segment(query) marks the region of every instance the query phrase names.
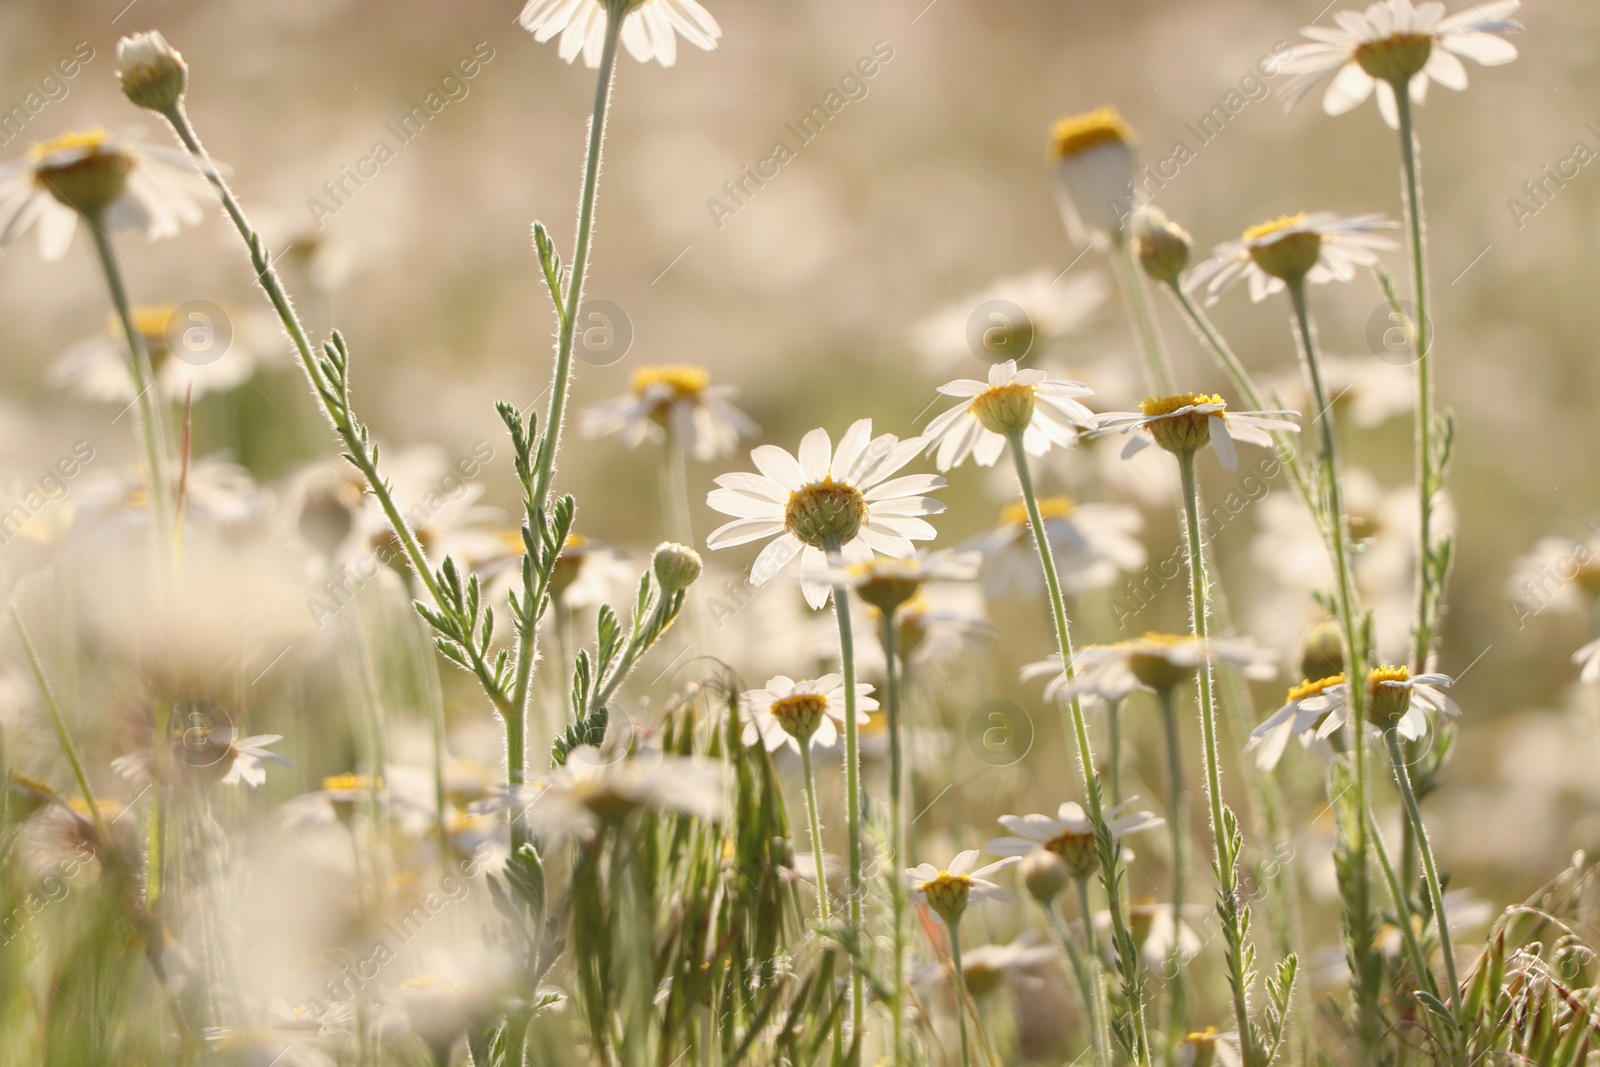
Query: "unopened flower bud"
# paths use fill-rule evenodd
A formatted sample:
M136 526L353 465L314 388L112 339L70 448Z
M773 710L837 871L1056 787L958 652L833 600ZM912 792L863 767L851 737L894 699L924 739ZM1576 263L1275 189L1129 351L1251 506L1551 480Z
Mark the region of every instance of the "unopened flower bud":
M671 593L685 589L694 583L701 574L703 565L701 558L694 550L680 544L668 542L660 545L655 551L652 565L656 577L664 592Z
M1033 851L1023 858L1020 865L1021 877L1030 894L1042 905L1048 907L1054 899L1067 885L1070 875L1063 860L1053 852L1041 849Z
M169 111L178 105L186 91L188 73L186 64L179 52L170 45L158 30L123 37L118 44L118 76L125 95L135 105L160 112Z
M1135 216L1132 227L1136 253L1146 274L1156 281L1167 284L1174 284L1189 263L1192 248L1190 236L1182 227L1171 221L1158 209L1147 207L1141 209Z
M1342 673L1344 669L1342 630L1337 621L1325 620L1313 627L1308 635L1300 660L1301 677L1308 679L1319 679Z

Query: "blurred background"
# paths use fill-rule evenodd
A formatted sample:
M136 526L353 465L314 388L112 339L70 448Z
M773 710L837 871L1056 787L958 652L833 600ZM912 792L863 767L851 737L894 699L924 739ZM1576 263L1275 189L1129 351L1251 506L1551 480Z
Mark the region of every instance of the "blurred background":
M893 0L738 0L713 5L725 35L717 53L682 48L676 68L621 63L588 294L616 306L632 340L610 365L579 367L574 411L627 391L634 370L657 363L703 364L779 446L822 424L836 435L858 417L908 437L929 419L936 385L985 368L918 353L918 327L945 309L975 308L995 280L1043 269L1055 277L1108 271L1102 255L1073 247L1061 225L1045 165L1046 131L1058 115L1114 104L1138 133L1145 162L1192 155L1153 197L1204 249L1266 219L1304 209L1401 216L1396 141L1370 103L1339 119L1322 114L1317 93L1290 112L1256 64L1297 37L1320 3ZM436 445L453 459L490 444L482 504L516 505L494 399L531 404L548 384L553 323L528 236L537 218L569 249L592 77L514 25L518 3L176 0L0 4L0 110L25 102L64 57L93 55L0 149L7 160L61 131L103 124L166 143L167 131L124 101L114 80L117 37L158 27L191 64L190 115L275 249L297 242L281 266L318 331L335 321L351 343L358 408L391 448ZM1531 611L1512 602L1515 561L1548 535L1576 544L1600 521L1594 454L1593 288L1600 219L1599 7L1532 2L1513 66L1470 70L1466 92L1433 91L1420 113L1441 400L1458 418L1452 486L1458 542L1440 669L1462 677L1460 746L1430 804L1447 866L1497 903L1523 897L1600 838L1600 700L1568 660L1591 636L1584 602ZM97 470L136 460L120 408L49 384L64 351L105 329L107 300L88 245L78 240L62 263L42 263L31 234L0 254L0 431L6 475L25 487L81 440L92 443ZM965 848L991 831L981 812L1053 809L1063 768L1055 716L1014 671L1051 647L1042 608L1026 600L991 612L1001 636L948 684L952 724L991 698L1037 710L1040 751L1004 769L967 759ZM196 403L193 453L234 459L264 487L337 455L283 342L268 326L254 377ZM120 238L133 300L146 305L207 301L226 311L241 347L264 309L233 231L210 209L205 223L163 243ZM664 537L656 450L571 438L559 484L578 495L585 534L642 554ZM1292 655L1309 617L1305 603L1286 609L1258 542L1267 509L1252 507L1212 533L1236 628ZM1083 331L1038 347L1038 364L1084 376L1118 407L1138 400L1131 335L1114 294ZM1286 304L1236 291L1213 310L1236 350L1265 380L1295 375ZM1315 292L1321 335L1329 353L1382 363L1386 307L1374 278ZM1100 445L1049 456L1043 477L1053 491L1095 489L1141 510L1151 559L1167 559L1179 535L1169 501L1105 481ZM1345 428L1347 456L1385 490L1411 484L1408 374L1392 377L1397 418ZM960 545L991 528L1014 488L969 466L953 474L939 544ZM1118 629L1119 583L1086 603L1083 639L1106 640L1186 625L1180 582ZM1166 304L1157 306L1184 387L1217 390L1226 382ZM871 54L882 62L808 144L789 130ZM1136 707L1134 757L1160 789L1156 717ZM777 176L733 199L727 190L784 140L796 151ZM1294 750L1299 819L1309 825L1322 803L1315 762ZM740 647L726 654L758 685L784 649ZM407 141L392 126L433 91L449 102ZM690 469L695 501L718 473L750 467L743 451ZM344 177L381 142L392 156L358 185ZM1206 472L1208 496L1220 500L1250 473ZM1258 716L1278 706L1282 683L1256 689ZM718 518L698 504L692 519L701 540ZM1197 136L1199 119L1221 105L1229 117ZM464 690L454 720L483 714ZM717 561L735 576L755 549ZM474 57L477 74L445 83ZM1403 279L1403 252L1385 261Z

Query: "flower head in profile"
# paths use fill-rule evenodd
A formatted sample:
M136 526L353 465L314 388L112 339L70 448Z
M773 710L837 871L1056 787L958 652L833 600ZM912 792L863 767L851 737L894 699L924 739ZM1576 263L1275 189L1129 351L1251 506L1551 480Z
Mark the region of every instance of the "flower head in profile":
M837 740L840 726L846 723L846 688L839 674L828 674L816 679L796 681L786 676L770 678L765 688L746 692L743 697L744 708L750 717L745 724L742 739L745 745L763 744L769 752L785 746L796 752L805 744L815 747L831 747ZM871 696L873 686L858 683L856 687L856 706L858 725L867 723L869 712L877 709L878 703Z
M1268 652L1245 638L1213 638L1203 642L1195 636L1148 633L1140 637L1110 644L1084 646L1074 656L1075 675L1071 683L1065 678L1059 655L1023 667L1020 679L1051 677L1044 694L1049 699L1095 696L1112 703L1137 690L1159 692L1173 688L1191 678L1206 660L1227 663L1240 668L1247 677L1259 680L1275 676L1277 668Z
M1406 84L1410 99L1423 104L1429 81L1458 92L1468 85L1463 58L1483 66L1503 65L1517 58L1517 50L1503 35L1520 32L1523 26L1507 17L1520 8L1520 0L1469 3L1466 9L1447 18L1445 4L1430 0L1414 5L1411 0L1378 0L1363 12L1341 11L1335 14L1336 27L1307 26L1300 32L1313 43L1296 46L1280 70L1294 76L1286 88L1286 106L1292 106L1332 76L1323 100L1324 111L1335 116L1356 108L1376 91L1380 112L1391 129L1400 127L1395 87Z
M608 21L613 12L622 15L621 43L638 62L658 61L666 68L676 64L678 36L702 50L714 50L722 31L714 18L695 0L529 0L519 16L519 22L542 44L560 35L559 56L570 64L581 53L588 68L598 68L603 51Z
M1211 256L1193 269L1182 284L1189 291L1205 288L1208 305L1241 279L1248 279L1251 300L1256 303L1285 288L1287 282L1352 281L1358 268L1378 263L1377 251L1396 248L1395 241L1376 232L1395 228L1397 224L1378 213L1344 218L1328 211L1284 216L1246 229L1240 239L1219 244Z
M735 518L710 534L706 544L716 550L772 537L751 568L750 581L760 587L799 554L806 600L817 609L829 599L829 585L812 576L825 573L829 555L837 554L845 564L865 563L878 554L907 558L916 552L912 541L932 539L936 532L921 516L941 513L945 506L922 494L945 487L944 479L935 475L912 475L890 478L926 447L922 437L900 442L894 435L872 436L871 419L856 421L834 448L826 430L814 429L802 439L798 456L770 444L757 447L750 455L761 474L737 472L720 476L707 501L712 508Z
M1262 770L1272 770L1280 760L1290 738L1299 737L1303 745L1309 745L1314 739L1312 731L1328 712L1336 699L1327 695L1329 688L1343 685L1347 679L1342 672L1315 680L1307 679L1289 689L1284 704L1255 729L1245 747L1247 751L1256 750L1256 766Z
M1004 451L1009 437L1019 434L1025 451L1031 455L1043 455L1053 446L1072 446L1080 429L1092 425L1092 413L1074 398L1093 394L1084 383L1052 379L1041 369L1018 370L1016 362L1011 360L991 366L986 383L968 379L955 380L940 387L940 394L963 398L963 402L939 415L929 425L925 434L931 450L937 448L936 466L943 472L961 464L970 454L980 466L992 466Z
M712 385L708 372L696 366L653 366L639 369L634 375L629 393L591 408L585 414L583 428L588 437L617 435L625 446L632 449L647 440L658 441L669 434L679 447L703 462L736 450L741 439L755 436L759 428L729 400L735 391L732 386Z
M1134 134L1115 109L1108 107L1059 119L1051 129L1049 149L1058 202L1070 236L1075 242L1104 248L1122 237L1125 220L1131 211L1135 161Z
M1225 470L1237 470L1236 440L1263 447L1272 447L1271 431L1298 433L1299 427L1284 416L1298 417L1295 411L1227 412L1225 401L1218 395L1186 393L1167 397L1150 397L1142 401L1140 412L1112 412L1095 416L1095 435L1143 431L1132 435L1122 449L1123 458L1128 458L1153 443L1172 453L1192 453L1210 445Z
M1416 740L1428 734L1428 711L1453 718L1459 716L1461 708L1441 689L1453 684L1454 678L1440 673L1428 673L1412 676L1406 666L1378 666L1369 670L1366 698L1366 718L1371 729L1383 733L1393 731L1404 740ZM1325 702L1319 723L1307 715L1293 720L1297 729L1308 730L1314 726L1316 739L1327 738L1350 720L1350 684L1343 678L1323 689L1320 695Z
M0 249L31 227L38 227L41 253L46 260L58 260L65 254L81 216L101 230L137 229L153 240L174 235L183 224L196 225L203 216L197 200L208 193L207 181L186 156L171 150L145 145L101 129L69 133L31 148L27 156L0 167Z
M847 566L832 576L846 582L862 601L883 613L892 613L917 597L929 582L969 582L977 577L981 557L978 553L943 550L934 552L920 551L913 556L901 558L886 556Z
M1088 877L1100 868L1094 824L1080 804L1064 801L1055 817L1039 814L1002 816L998 821L1012 835L990 841L984 848L996 855L1020 858L1040 849L1052 852L1062 860L1070 876L1080 879ZM1147 812L1122 813L1138 798L1131 798L1105 812L1106 823L1114 842L1134 833L1164 825L1165 819Z
M1237 1033L1220 1033L1213 1027L1208 1027L1203 1031L1187 1033L1180 1041L1177 1059L1178 1067L1239 1067L1243 1062L1239 1048L1239 1039Z
M1015 898L986 877L1015 865L1017 859L1009 858L975 869L979 854L976 849L960 852L944 869L926 862L905 871L905 877L918 899L924 901L932 911L948 924L955 925L969 905L990 900L1012 903Z
M592 745L574 747L564 764L540 781L524 787L497 789L494 795L468 808L475 816L505 809L523 810L536 834L554 834L589 840L604 827L620 826L639 810L650 809L718 823L724 816L728 765L710 758L669 756L655 750L615 759Z
M1074 595L1111 586L1121 572L1134 571L1146 564L1147 552L1138 536L1144 521L1140 510L1126 505L1100 502L1082 502L1066 497L1047 497L1037 501L1047 538L1058 569L1063 588ZM982 576L985 591L992 597L1004 597L1018 591L1036 592L1044 588L1025 504L1007 505L1001 512L997 526L971 543L984 557Z
M1101 272L1077 271L1064 278L1056 268L1043 267L1021 275L1000 279L985 289L945 306L917 327L911 342L931 367L940 368L976 356L988 362L1008 358L1020 363L1043 344L1082 330L1109 296L1110 284Z

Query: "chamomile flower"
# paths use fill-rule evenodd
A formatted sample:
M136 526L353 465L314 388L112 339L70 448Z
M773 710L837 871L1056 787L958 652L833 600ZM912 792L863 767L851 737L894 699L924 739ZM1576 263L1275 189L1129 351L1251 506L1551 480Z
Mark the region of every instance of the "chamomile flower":
M186 156L171 150L145 145L101 129L69 133L31 148L27 157L0 167L0 249L37 223L42 258L55 261L65 255L81 215L102 230L138 229L151 239L173 236L183 224L195 225L204 217L197 200L208 195L209 184Z
M736 451L741 438L755 437L759 428L728 400L736 390L731 386L711 384L708 372L695 366L655 366L642 368L634 374L630 393L596 406L585 412L583 428L586 437L617 435L627 448L634 448L645 441L658 441L669 433L678 446L702 462Z
M963 403L942 413L929 424L925 434L931 452L936 446L938 470L945 471L961 464L971 454L980 466L992 466L1005 450L1009 435L1020 434L1025 452L1035 456L1043 455L1053 446L1069 447L1075 443L1080 429L1092 425L1092 413L1074 398L1093 394L1084 383L1049 378L1047 372L1039 369L1019 370L1013 359L991 366L986 383L968 379L955 380L940 387L941 395L966 398Z
M1297 433L1300 427L1283 416L1298 417L1295 411L1226 412L1226 402L1218 395L1188 393L1166 397L1150 397L1142 401L1140 412L1111 412L1095 416L1095 435L1119 432L1125 436L1136 430L1144 431L1130 437L1120 452L1125 460L1153 443L1172 453L1193 452L1210 445L1227 471L1237 470L1236 440L1263 447L1273 447L1271 431Z
M1059 119L1051 131L1048 157L1054 177L1058 203L1070 236L1078 243L1104 248L1122 235L1125 221L1132 209L1135 158L1133 133L1115 109L1109 107Z
M696 0L529 0L518 20L542 44L561 34L559 56L570 64L581 52L586 65L592 69L599 65L610 13L619 13L624 18L620 42L638 62L659 61L665 68L675 65L677 54L677 36L703 50L713 50L722 32L716 21Z
M170 305L134 307L131 316L148 355L160 396L176 403L230 390L247 382L261 365L273 362L273 341L250 319L250 337L243 328L236 332L232 321L216 322L210 315ZM85 400L126 405L136 397L126 342L120 324L113 316L105 331L73 344L59 355L47 374L51 385L69 388Z
M599 749L585 745L571 750L565 764L540 781L516 790L502 790L469 808L474 815L512 808L524 809L537 834L561 834L588 840L602 827L619 825L637 811L648 808L717 823L725 814L725 796L728 780L726 764L706 758L668 756L654 750L609 762Z
M901 442L892 434L872 438L870 418L853 424L834 449L826 430L814 429L802 439L798 457L776 446L762 445L750 453L761 474L737 472L720 476L707 501L712 508L735 518L709 535L707 545L718 550L773 536L756 560L749 575L753 586L761 586L798 555L803 575L823 573L833 552L846 564L865 563L876 553L904 558L915 554L913 541L931 539L936 532L921 516L944 512L944 505L922 494L945 487L944 479L933 474L890 478L927 446L921 437ZM809 577L802 579L808 604L819 609L829 600L828 584Z
M1285 90L1286 106L1292 106L1331 77L1322 105L1329 116L1343 114L1362 104L1376 90L1380 113L1391 129L1400 127L1395 86L1407 83L1411 100L1423 104L1430 81L1457 92L1468 85L1462 58L1487 67L1515 61L1518 51L1503 35L1520 32L1523 26L1507 17L1519 9L1520 0L1469 3L1466 10L1445 18L1445 4L1429 0L1414 6L1411 0L1378 0L1363 12L1341 11L1335 14L1336 27L1307 26L1300 32L1314 43L1298 45L1280 67L1283 73L1293 75Z
M1521 619L1549 609L1586 618L1600 600L1600 535L1579 539L1552 535L1540 538L1529 552L1513 561L1507 592Z
M1250 299L1256 303L1285 288L1287 280L1316 283L1353 280L1357 268L1377 264L1377 252L1398 247L1394 241L1375 232L1395 228L1397 224L1378 213L1344 218L1332 212L1301 213L1249 227L1239 239L1218 244L1210 257L1191 270L1182 284L1189 292L1205 288L1208 305L1215 302L1223 292L1242 279L1248 279Z
M224 785L244 784L257 787L264 785L266 780L265 763L293 766L291 759L267 749L283 739L282 735L255 735L240 737L231 726L213 727L193 724L204 719L184 721L184 708L180 705L169 744L173 766L186 777L199 781L214 781ZM112 769L137 784L144 784L152 779L155 768L152 749L144 749L112 761Z
M844 580L863 602L882 612L893 612L919 595L929 582L968 582L977 577L981 557L977 552L942 550L934 552L918 551L915 555L904 558L885 556L831 571L829 578Z
M1212 1026L1203 1031L1187 1033L1180 1041L1177 1059L1178 1067L1241 1067L1243 1062L1239 1048L1239 1039L1237 1033L1220 1033Z
M1016 858L1008 858L977 869L978 850L967 850L960 853L944 868L927 863L905 870L905 876L916 897L926 903L931 910L948 924L954 925L970 904L993 900L1005 903L1014 903L1014 896L986 878L1016 864Z
M1367 699L1367 718L1370 726L1381 733L1394 729L1403 740L1417 740L1428 733L1428 711L1454 718L1460 714L1460 707L1441 690L1454 683L1452 677L1438 673L1425 673L1413 677L1406 666L1378 666L1369 671ZM1327 712L1314 732L1317 739L1326 738L1349 721L1349 685L1347 681L1330 686L1322 692L1328 701Z
M1064 589L1072 595L1112 586L1120 572L1136 571L1146 563L1147 551L1138 537L1145 521L1138 509L1120 504L1081 502L1065 497L1047 497L1038 502L1047 538ZM1026 505L1013 503L1002 510L997 527L970 543L983 555L982 583L989 596L1004 597L1019 591L1034 592L1043 589L1043 580L1033 543Z
M1328 689L1346 683L1345 674L1339 673L1315 681L1308 679L1288 689L1285 704L1255 728L1245 747L1246 751L1256 750L1256 766L1264 771L1273 769L1280 760L1290 738L1299 737L1304 746L1314 741L1313 730L1331 708L1334 699L1325 694Z
M1057 959L1057 949L1043 941L1036 931L1024 932L1008 944L990 944L963 950L961 963L963 980L968 995L981 1000L1000 990L1011 981L1037 988L1042 982L1032 973ZM944 963L931 963L917 969L912 978L913 984L920 986L937 986L945 981Z
M931 367L941 367L976 356L987 361L1007 356L1019 363L1035 351L1039 344L1079 332L1106 300L1111 287L1103 275L1092 271L1076 272L1062 279L1058 270L1046 267L1018 276L1000 279L984 290L947 305L916 328L911 342Z
M1013 835L989 841L984 848L993 854L1010 857L1022 857L1041 849L1049 851L1060 857L1072 877L1080 879L1088 877L1100 868L1093 821L1079 804L1069 801L1062 804L1054 817L1040 814L1000 816L999 823ZM1122 813L1138 798L1131 798L1105 812L1105 820L1114 842L1129 835L1164 825L1165 819L1148 812Z
M1259 680L1275 676L1278 668L1268 653L1253 642L1242 638L1213 638L1203 642L1194 636L1147 633L1141 637L1105 645L1087 645L1074 654L1075 677L1070 684L1066 679L1059 654L1023 667L1020 680L1051 677L1045 691L1046 699L1070 699L1075 696L1098 695L1105 699L1119 693L1124 697L1134 690L1159 691L1175 687L1190 678L1207 659L1228 663L1240 668L1246 677Z
M746 692L743 696L744 709L749 716L744 726L742 740L745 745L762 744L770 752L785 746L796 752L807 742L813 747L831 747L838 740L839 730L846 722L846 691L842 676L829 673L814 680L796 680L779 675L768 680L765 688ZM878 708L871 685L858 684L856 705L858 724L865 724L869 717L867 713Z

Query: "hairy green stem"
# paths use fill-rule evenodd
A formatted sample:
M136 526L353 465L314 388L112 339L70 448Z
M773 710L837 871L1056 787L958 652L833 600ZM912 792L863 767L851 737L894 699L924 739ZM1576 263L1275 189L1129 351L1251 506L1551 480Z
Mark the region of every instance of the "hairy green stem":
M1428 891L1448 983L1449 1003L1453 1012L1459 1012L1460 985L1444 903L1442 887L1433 851L1405 759L1405 751L1397 730L1391 728L1385 732L1385 740L1394 766L1396 778L1408 817L1413 825L1416 845L1423 861L1424 879Z
M1070 932L1055 905L1053 902L1044 904L1048 922L1067 956L1084 1003L1085 1021L1089 1044L1097 1067L1107 1067L1108 1055L1103 1043L1103 1036L1099 1019L1098 992L1091 971Z
M80 755L35 647L32 642L19 610L13 605L11 612L14 627L46 706L61 749L70 766L98 836L104 847L110 848L110 830L96 799Z
M1175 686L1157 691L1166 733L1169 787L1168 816L1171 834L1172 862L1171 906L1176 930L1181 931L1182 911L1185 900L1188 870L1187 858L1188 800L1185 790L1180 729L1177 715ZM1168 1044L1168 1062L1172 1063L1174 1054L1186 1032L1187 989L1183 973L1184 951L1181 936L1176 936L1169 957Z
M906 888L900 872L906 865L908 855L904 811L904 728L897 663L898 655L897 633L891 611L881 615L880 639L885 659L884 700L890 752L890 809L892 850L890 883L894 927L893 942L893 961L894 971L891 1006L893 1018L893 1041L892 1062L896 1067L905 1062L905 958L908 940Z
M1113 238L1115 246L1112 251L1116 274L1146 367L1147 382L1160 396L1174 393L1173 377L1144 284L1144 274L1134 258L1133 243L1124 229Z
M971 1067L971 1060L967 1022L967 995L963 973L958 923L951 923L949 927L957 1005L957 1012L961 1046L961 1059L962 1067Z
M820 918L825 924L832 918L826 877L820 820L817 800L810 741L808 737L800 745L800 750L808 820L814 862L816 866L816 881Z
M1107 701L1108 717L1108 765L1107 776L1109 780L1110 805L1113 809L1121 804L1123 799L1122 780L1122 725L1121 721L1122 701Z
M864 952L863 894L862 801L856 667L853 636L847 592L842 582L835 582L831 588L840 642L840 654L845 694L845 766L847 791L848 867L847 895L851 935L857 952ZM851 1042L858 1059L864 1039L865 991L864 973L860 965L853 965L851 977ZM828 554L831 563L839 563L839 545L831 545Z

